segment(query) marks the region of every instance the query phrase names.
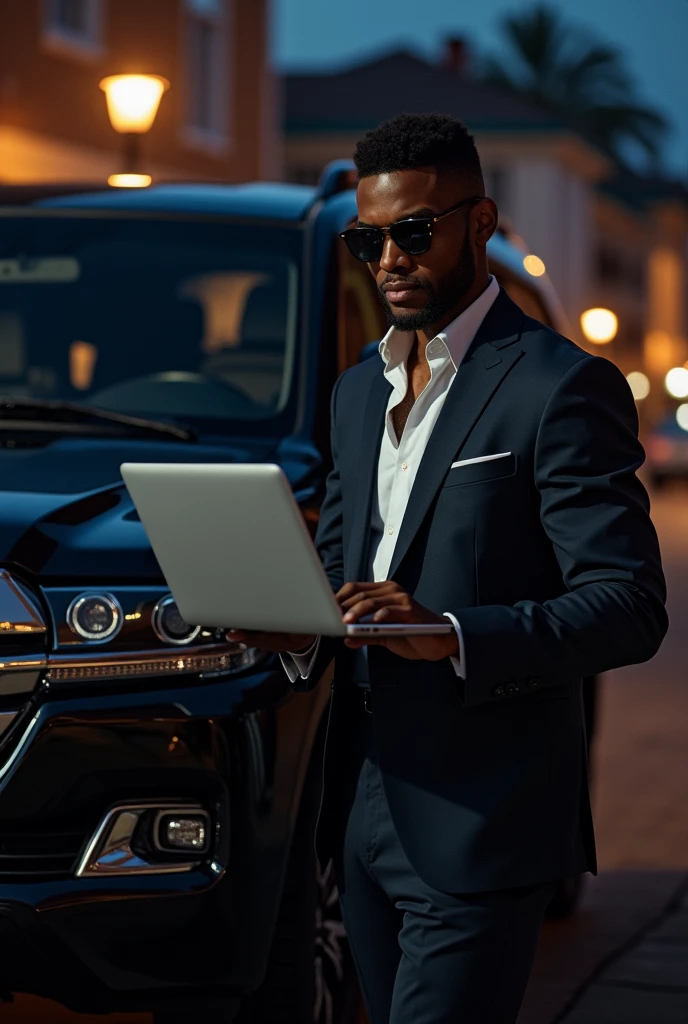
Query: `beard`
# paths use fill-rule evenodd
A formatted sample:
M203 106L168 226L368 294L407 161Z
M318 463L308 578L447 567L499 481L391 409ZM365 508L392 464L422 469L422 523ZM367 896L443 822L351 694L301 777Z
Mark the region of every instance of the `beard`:
M468 237L466 236L455 267L439 280L436 287L427 279L414 276L413 280L428 297L426 306L403 313L393 312L382 287L378 286L378 290L383 306L388 325L402 331L417 331L433 325L442 319L473 285L476 277L476 269Z

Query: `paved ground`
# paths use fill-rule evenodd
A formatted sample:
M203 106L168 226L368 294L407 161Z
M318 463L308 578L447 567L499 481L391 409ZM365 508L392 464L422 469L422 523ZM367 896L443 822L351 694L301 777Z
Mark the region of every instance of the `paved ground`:
M595 812L601 873L589 882L579 911L568 921L547 923L519 1024L688 1024L688 638L688 489L671 492L655 500L654 517L660 534L669 583L670 633L661 652L652 663L610 674L604 681L595 756ZM14 1006L0 1009L0 1024L33 1021L60 1024L106 1020L112 1024L149 1024L147 1015L114 1015L103 1019L71 1014L46 1002L19 997Z
M590 881L580 910L571 921L547 924L519 1024L688 1024L688 726L688 490L677 489L653 499L653 517L659 531L668 580L671 627L663 648L651 663L612 673L604 681L594 765L594 802L601 875Z

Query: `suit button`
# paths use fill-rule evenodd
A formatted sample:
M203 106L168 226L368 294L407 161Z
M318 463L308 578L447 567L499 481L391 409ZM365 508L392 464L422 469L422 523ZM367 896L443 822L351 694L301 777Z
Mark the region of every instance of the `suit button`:
M538 678L532 678L528 680L528 685L531 690L535 690L539 688L541 680Z
M519 692L519 686L515 683L511 683L506 686L506 693L509 695L513 695Z
M496 697L500 697L504 695L505 691L505 687L503 685L499 685L493 688L493 695Z

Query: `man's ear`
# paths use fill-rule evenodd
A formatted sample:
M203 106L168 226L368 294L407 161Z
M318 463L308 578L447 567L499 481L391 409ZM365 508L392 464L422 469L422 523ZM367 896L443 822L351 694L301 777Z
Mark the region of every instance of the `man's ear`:
M498 221L498 211L495 203L490 197L486 197L474 206L472 219L475 226L475 243L484 247L497 229Z

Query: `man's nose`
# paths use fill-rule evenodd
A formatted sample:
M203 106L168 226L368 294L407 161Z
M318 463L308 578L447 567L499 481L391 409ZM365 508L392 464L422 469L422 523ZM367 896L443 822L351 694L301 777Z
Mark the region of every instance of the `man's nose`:
M386 235L383 247L382 256L380 260L380 267L386 272L391 272L398 267L402 267L406 269L410 269L412 265L412 258L402 250L393 240L390 235Z

